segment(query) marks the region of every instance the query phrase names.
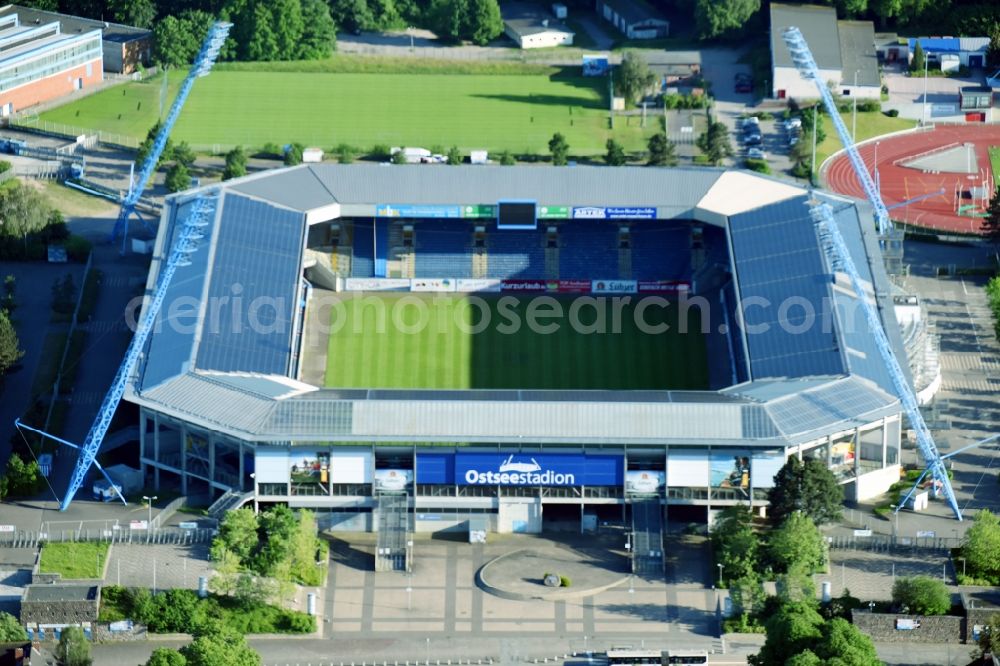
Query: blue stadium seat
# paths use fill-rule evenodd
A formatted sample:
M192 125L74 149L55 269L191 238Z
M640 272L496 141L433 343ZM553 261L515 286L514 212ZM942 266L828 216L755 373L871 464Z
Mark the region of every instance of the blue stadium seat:
M432 222L419 223L414 226L415 242L416 246L414 272L415 277L443 277L465 278L472 277L472 257L473 227L466 221L436 220Z
M538 231L518 230L499 230L492 227L487 230L486 240L488 265L487 274L492 278L545 279L544 233Z
M640 223L632 225L630 235L633 278L639 280L676 280L689 278L691 269L689 224L674 224L657 221L649 223Z
M613 279L618 277L618 226L607 222L593 223L575 221L559 226L560 263L560 279Z
M351 265L351 273L353 277L374 277L374 250L373 227L372 222L364 223L355 222L354 226L353 241L353 253Z

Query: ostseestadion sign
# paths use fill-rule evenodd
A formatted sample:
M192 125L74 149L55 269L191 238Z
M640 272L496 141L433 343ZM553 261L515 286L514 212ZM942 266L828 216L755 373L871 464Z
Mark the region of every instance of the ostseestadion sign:
M454 461L454 482L459 485L545 486L622 485L621 456L589 456L577 454L520 453L456 453Z

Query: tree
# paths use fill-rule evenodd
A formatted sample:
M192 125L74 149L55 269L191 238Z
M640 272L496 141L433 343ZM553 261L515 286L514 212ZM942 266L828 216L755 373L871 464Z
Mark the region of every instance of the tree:
M244 637L218 623L206 623L206 627L199 630L200 632L190 644L180 649L180 653L186 658L186 666L260 666L261 662L260 656L247 644Z
M916 41L910 65L910 71L917 72L924 70L926 65L926 57L922 46L919 39Z
M462 38L466 22L466 18L469 12L469 0L432 0L427 12L430 25L439 36L452 41L458 41Z
M627 103L633 104L646 94L655 81L655 75L651 72L645 59L637 51L627 51L624 57L614 80L617 94L625 99Z
M213 591L219 594L228 596L234 594L237 588L240 568L240 558L231 550L224 547L217 547L213 543L212 552L212 560L214 564L215 573L210 582Z
M789 602L807 601L811 602L815 600L816 594L816 588L812 576L814 568L803 564L792 564L790 568L783 573L777 575L776 580L777 595L781 600Z
M723 123L711 120L706 131L699 136L696 141L696 145L706 156L711 164L718 165L727 157L729 157L734 153L729 139L728 130Z
M624 149L621 144L614 140L609 138L606 143L607 152L605 156L606 163L610 166L621 166L625 164L627 160Z
M834 618L824 627L823 636L813 649L820 661L815 663L821 663L830 666L882 666L883 662L879 658L870 637L860 632L853 624L842 618ZM802 663L813 663L815 662L798 662Z
M181 68L193 62L207 33L215 19L213 15L205 11L197 10L186 10L176 15L168 15L155 22L153 29L153 59L163 67L174 68Z
M825 557L825 548L822 536L812 520L806 514L796 512L786 517L779 527L772 531L768 539L768 550L769 558L778 572L794 572L800 570L810 573L822 565Z
M990 616L988 623L980 632L977 644L977 650L972 656L979 658L994 655L1000 655L1000 614L994 614Z
M63 666L89 666L92 662L90 652L90 644L79 626L70 626L64 628L61 632L60 640L56 649L56 657Z
M647 164L649 166L675 166L678 161L675 152L675 146L667 137L665 132L658 132L650 137L647 143L648 152L649 154Z
M703 39L709 39L725 35L735 35L741 33L751 16L760 11L760 0L695 0L695 21L699 36Z
M161 647L155 649L144 666L187 666L187 659L177 650L168 648Z
M258 516L249 508L242 508L226 513L219 527L219 533L212 545L212 560L218 562L221 558L223 552L227 550L233 553L241 564L247 565L258 544L258 533L259 525Z
M391 155L390 161L393 164L401 165L409 163L408 162L404 149L401 148Z
M266 5L274 24L273 28L278 59L285 60L294 60L300 56L301 41L305 28L300 0L267 0Z
M152 152L156 137L161 128L161 124L158 120L149 130L146 137L137 150L136 164L139 165L143 164ZM173 145L172 140L168 137L165 142L164 147L157 163L157 168L165 161L171 160L173 156Z
M983 218L982 223L981 230L987 240L994 245L995 251L1000 250L1000 186L997 186L996 190L986 211L986 217Z
M552 161L555 166L566 166L568 159L569 146L564 136L560 133L556 132L548 143L549 150L552 156Z
M315 570L317 566L318 541L317 536L318 528L315 516L311 510L300 510L296 529L291 541L289 561L293 575L303 571Z
M464 36L477 45L484 46L503 33L504 26L497 0L469 0L467 19L464 29Z
M463 160L462 154L457 146L452 146L447 153L447 165L458 165L462 164Z
M499 153L498 158L500 165L507 166L511 166L516 164L516 160L513 154L509 151L506 150Z
M27 236L41 231L48 225L50 220L51 208L43 195L33 188L23 185L18 185L0 192L0 236L9 236L22 239L26 242Z
M287 166L293 166L301 164L304 148L305 148L303 144L294 142L288 146L284 153L284 164Z
M773 486L768 493L770 517L772 524L778 525L788 516L799 510L817 525L823 525L839 519L842 514L843 490L823 461L812 459L802 462L795 456L791 456L775 477Z
M967 530L962 548L962 554L966 559L966 564L973 577L989 580L991 584L996 584L1000 579L1000 519L989 510L983 509L975 515L972 526Z
M28 637L24 628L15 617L5 612L0 612L0 643L10 642L27 641Z
M24 356L24 352L21 348L17 334L6 310L0 308L0 376L4 375L8 369L16 363Z
M716 519L712 529L711 540L716 563L722 565L722 576L727 580L731 580L755 577L758 570L757 550L758 546L758 538L752 529L750 509L743 505L724 508Z
M825 622L815 608L814 602L784 602L765 622L767 638L758 655L748 658L750 663L760 666L772 666L786 663L788 659L812 647L822 636L822 632Z
M990 33L990 42L987 53L987 63L990 68L1000 67L1000 20L994 26Z
M317 60L329 57L335 48L336 38L336 27L332 18L329 5L323 0L301 0L301 13L304 26L297 50L297 59L310 60Z
M191 177L187 167L183 163L177 162L168 169L165 180L165 186L169 192L178 192L187 189L191 186Z
M365 0L332 0L330 7L331 15L335 25L345 29L357 32L376 28L374 16Z
M172 159L190 169L193 165L196 159L196 155L187 142L183 141L174 147L172 154Z
M240 177L245 176L247 172L247 157L242 147L238 146L227 152L225 156L225 165L222 176L222 180L228 180Z
M153 24L156 17L156 6L152 0L107 0L107 7L116 22L127 25L142 28L150 28Z
M279 562L290 556L293 543L293 538L298 528L294 513L285 505L278 505L260 514L259 522L258 539L260 546L254 560L254 570L264 575L270 575Z
M764 600L765 596L759 577L754 573L741 578L729 580L729 591L733 606L734 614L738 615L742 614L751 615L759 610Z
M355 158L355 150L349 145L345 143L341 143L335 148L335 152L337 155L338 163L345 164L349 164L353 162Z

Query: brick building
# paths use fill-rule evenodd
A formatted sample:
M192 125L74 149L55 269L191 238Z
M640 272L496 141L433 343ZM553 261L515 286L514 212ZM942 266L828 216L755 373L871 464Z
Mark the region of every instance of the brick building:
M96 84L103 80L102 34L98 29L66 34L59 22L24 24L18 13L0 15L0 118L21 110Z

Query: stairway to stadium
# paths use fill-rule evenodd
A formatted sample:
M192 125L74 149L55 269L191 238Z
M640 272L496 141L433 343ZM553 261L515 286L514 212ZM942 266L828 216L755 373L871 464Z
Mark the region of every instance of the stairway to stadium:
M632 564L632 573L642 575L660 575L664 572L662 507L658 496L646 496L638 495L632 497L630 502L632 510L632 537L631 542Z
M411 557L412 553L410 532L407 494L402 492L383 492L378 495L378 520L377 547L375 557L375 572L394 571L411 571Z

